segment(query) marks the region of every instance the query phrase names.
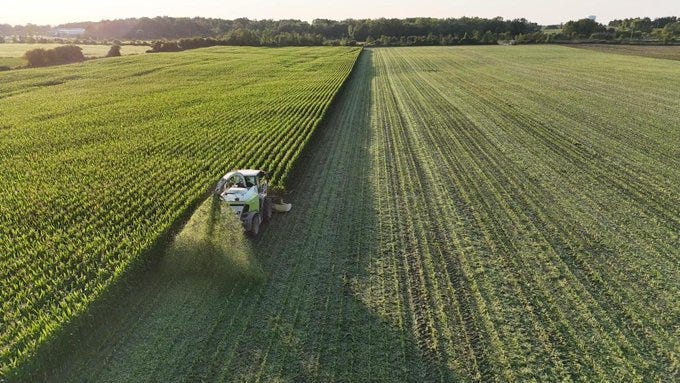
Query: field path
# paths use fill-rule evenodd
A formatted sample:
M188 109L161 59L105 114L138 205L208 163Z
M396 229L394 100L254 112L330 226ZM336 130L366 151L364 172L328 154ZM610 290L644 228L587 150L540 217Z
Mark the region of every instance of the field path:
M194 274L166 256L105 311L92 318L91 326L73 335L73 346L48 363L40 376L51 381L531 381L669 381L678 375L680 183L679 148L680 84L671 80L680 70L674 61L603 55L560 47L375 48L364 51L345 89L289 179L293 212L279 216L247 247L265 273L260 282L232 280L208 269Z

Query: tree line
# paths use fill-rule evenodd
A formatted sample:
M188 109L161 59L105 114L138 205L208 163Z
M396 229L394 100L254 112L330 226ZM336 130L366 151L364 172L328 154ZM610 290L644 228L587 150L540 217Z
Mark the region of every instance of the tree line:
M74 45L67 45L63 46L59 46L51 49L44 49L40 48L27 51L24 55L24 57L27 61L29 66L34 67L39 67L57 65L84 61L85 57L82 52L82 48Z
M220 39L230 39L240 45L283 45L302 41L316 45L327 44L338 44L354 41L378 40L384 37L392 41L418 37L431 39L435 36L441 38L448 36L454 37L459 41L468 35L467 40L483 36L487 32L494 35L505 34L512 36L532 33L540 31L540 26L525 19L506 20L500 17L490 19L474 17L451 18L439 19L435 18L379 19L351 19L339 21L324 19L316 19L311 22L296 20L252 20L245 18L229 20L197 17L193 18L157 17L153 18L136 18L62 24L57 28L85 28L85 36L79 37L96 41L116 40L177 40L181 38L198 37ZM52 30L50 26L29 25L23 26L0 25L0 35L13 36L18 39L39 36L49 36Z
M555 35L556 39L572 40L577 39L611 40L628 41L658 40L664 43L670 43L680 39L680 18L673 16L653 19L647 18L636 18L618 19L610 21L606 26L590 19L583 19L575 21L570 21L564 24L561 32Z
M500 17L492 18L465 17L459 18L353 19L339 21L326 19L316 19L311 22L290 19L284 20L252 20L245 18L230 20L197 17L193 18L160 17L150 18L135 18L63 24L57 28L83 28L86 34L74 42L81 44L120 41L152 45L151 51L174 51L212 45L289 46L294 45L352 45L359 43L374 46L495 44L499 42L520 43L536 43L567 42L577 40L617 40L621 42L637 40L655 40L669 43L680 40L680 22L676 16L652 19L648 18L637 18L614 20L607 25L588 19L570 21L562 25L542 27L525 19L506 20ZM51 33L52 27L35 25L13 26L0 24L0 35L4 35L16 42L39 42Z

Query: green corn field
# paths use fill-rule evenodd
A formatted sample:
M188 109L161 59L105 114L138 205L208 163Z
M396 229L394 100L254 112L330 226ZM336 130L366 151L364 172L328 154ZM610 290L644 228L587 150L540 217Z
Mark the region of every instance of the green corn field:
M50 336L55 329L78 313L132 263L213 186L213 182L230 169L247 166L269 168L276 182L282 182L352 67L360 50L315 48L281 49L215 48L185 55L149 55L35 70L17 70L0 75L0 186L5 192L0 194L0 275L3 322L0 332L0 372L8 371Z

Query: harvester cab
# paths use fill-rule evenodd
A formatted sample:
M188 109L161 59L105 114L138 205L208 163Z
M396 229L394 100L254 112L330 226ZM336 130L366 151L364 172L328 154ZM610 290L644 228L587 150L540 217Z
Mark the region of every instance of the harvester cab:
M259 235L260 225L264 222L268 222L272 215L272 200L267 196L268 186L268 176L266 172L261 170L245 169L230 172L222 177L215 188L214 195L229 206L236 215L241 221L245 230L253 236Z

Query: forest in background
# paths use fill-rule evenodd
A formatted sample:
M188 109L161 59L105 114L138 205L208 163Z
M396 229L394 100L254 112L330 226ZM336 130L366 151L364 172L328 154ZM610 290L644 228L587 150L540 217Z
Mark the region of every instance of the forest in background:
M230 20L197 17L193 18L162 17L148 18L134 18L63 24L55 27L29 24L14 26L0 23L0 42L39 42L58 41L82 43L105 43L118 40L141 44L157 43L153 50L183 50L179 40L190 38L196 41L190 46L222 45L279 46L302 45L352 45L360 43L370 46L495 44L499 42L524 43L539 43L593 41L628 43L647 42L669 44L680 41L680 23L677 16L654 18L632 18L612 21L606 25L590 19L583 19L545 27L525 19L506 20L501 17L492 18L464 17L459 18L351 19L339 21L324 19L316 19L311 22L296 20L252 20L245 18ZM80 28L85 32L73 38L63 38L59 33L60 29Z

